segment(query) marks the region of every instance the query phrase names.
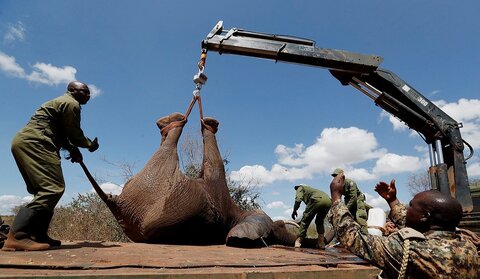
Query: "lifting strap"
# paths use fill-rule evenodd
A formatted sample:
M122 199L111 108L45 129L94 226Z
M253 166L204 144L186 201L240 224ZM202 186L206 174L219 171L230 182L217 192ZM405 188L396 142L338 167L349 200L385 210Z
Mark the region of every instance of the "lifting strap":
M207 76L203 73L204 71L205 63L207 55L206 49L202 49L201 57L198 63L198 67L199 69L198 73L194 75L193 80L195 84L196 88L193 92L193 97L188 107L183 120L179 121L173 122L161 129L162 136L164 136L172 129L176 127L184 125L187 121L190 114L196 102L198 102L199 111L201 124L208 129L211 127L204 125L203 120L203 110L201 98L200 94L202 87L207 80Z

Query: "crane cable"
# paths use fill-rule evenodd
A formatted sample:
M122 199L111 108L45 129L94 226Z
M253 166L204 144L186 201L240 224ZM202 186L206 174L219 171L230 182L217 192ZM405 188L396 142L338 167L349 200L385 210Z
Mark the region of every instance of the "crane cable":
M207 49L202 49L201 55L198 64L198 72L194 75L193 80L195 84L195 88L196 88L193 92L193 97L190 103L184 116L183 120L179 121L173 122L161 129L162 136L165 136L172 129L179 126L183 126L187 121L190 114L196 102L198 102L199 112L200 116L200 120L203 127L205 127L210 130L212 128L208 125L204 125L203 118L203 110L201 98L200 94L202 87L206 82L208 78L204 73L206 59L207 55Z

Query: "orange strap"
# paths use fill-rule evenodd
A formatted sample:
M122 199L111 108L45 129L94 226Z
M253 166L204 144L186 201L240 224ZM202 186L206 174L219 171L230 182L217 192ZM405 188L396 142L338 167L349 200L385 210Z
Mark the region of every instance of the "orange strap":
M198 101L199 110L200 116L200 120L203 120L203 112L201 99L200 95L195 95L190 103L189 107L188 108L186 113L185 114L184 120L186 121L188 118L195 103Z
M184 125L187 121L190 114L196 102L198 101L199 111L200 115L200 119L202 126L209 128L203 122L203 112L201 99L200 95L195 95L192 99L188 107L183 120L179 121L173 122L161 129L161 133L164 137L171 129Z
M161 129L161 132L162 136L166 136L170 130L174 129L172 128L183 126L186 122L186 118L185 120L177 121L169 123L168 125Z
M197 96L194 96L190 103L188 108L185 114L184 119L185 120L187 120L195 103L197 100Z

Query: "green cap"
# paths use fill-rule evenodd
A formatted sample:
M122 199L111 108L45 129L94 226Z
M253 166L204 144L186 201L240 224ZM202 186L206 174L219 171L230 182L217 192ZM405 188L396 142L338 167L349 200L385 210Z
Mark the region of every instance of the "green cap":
M297 190L298 188L302 186L303 187L304 186L308 186L305 184L299 184L293 187L295 188L293 189Z
M339 174L344 172L343 171L343 170L339 168L336 168L332 173L331 175L334 177Z

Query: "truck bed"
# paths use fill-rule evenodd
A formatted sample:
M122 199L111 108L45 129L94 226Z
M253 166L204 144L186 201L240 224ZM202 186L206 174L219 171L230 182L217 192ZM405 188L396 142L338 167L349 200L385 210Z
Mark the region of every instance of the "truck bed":
M45 251L21 252L0 252L0 278L25 278L40 277L45 278L68 277L91 278L143 278L147 277L164 278L334 278L376 278L379 270L342 248L336 247L328 247L323 251L315 249L294 248L279 246L256 249L245 249L228 247L224 245L199 246L168 245L133 243L91 242L66 242L60 247Z

